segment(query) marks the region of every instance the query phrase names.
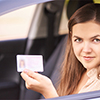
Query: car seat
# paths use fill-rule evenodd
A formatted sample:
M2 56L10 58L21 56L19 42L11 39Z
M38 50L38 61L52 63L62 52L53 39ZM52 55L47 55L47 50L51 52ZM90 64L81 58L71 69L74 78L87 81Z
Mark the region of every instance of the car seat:
M45 65L44 72L40 74L42 74L45 75L51 79L55 87L56 87L56 82L57 84L60 69L60 67L63 61L64 57L64 53L66 45L67 35L64 35L60 42L50 57ZM26 90L25 96L24 100L28 100L37 99L44 98L41 94L31 90Z

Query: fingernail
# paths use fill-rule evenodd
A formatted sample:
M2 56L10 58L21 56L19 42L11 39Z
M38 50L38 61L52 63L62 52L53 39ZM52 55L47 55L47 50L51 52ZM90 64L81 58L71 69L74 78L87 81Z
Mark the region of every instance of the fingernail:
M22 72L27 73L28 73L28 70L26 69Z

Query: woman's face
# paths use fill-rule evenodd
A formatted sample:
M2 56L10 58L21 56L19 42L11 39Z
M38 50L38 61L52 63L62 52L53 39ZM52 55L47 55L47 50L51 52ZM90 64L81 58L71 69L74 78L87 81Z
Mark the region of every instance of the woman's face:
M87 70L87 71L95 67L98 67L100 64L100 25L95 23L96 22L90 21L89 22L81 23L74 25L72 29L72 42L73 48L75 55L77 58L83 65Z

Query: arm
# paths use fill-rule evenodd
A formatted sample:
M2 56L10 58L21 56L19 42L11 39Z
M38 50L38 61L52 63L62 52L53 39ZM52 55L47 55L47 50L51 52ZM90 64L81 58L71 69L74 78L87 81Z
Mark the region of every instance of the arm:
M36 73L32 71L28 70L24 70L21 74L22 78L24 79L26 84L26 88L36 91L42 94L45 98L49 98L58 97L58 95L50 79L47 77L38 73Z

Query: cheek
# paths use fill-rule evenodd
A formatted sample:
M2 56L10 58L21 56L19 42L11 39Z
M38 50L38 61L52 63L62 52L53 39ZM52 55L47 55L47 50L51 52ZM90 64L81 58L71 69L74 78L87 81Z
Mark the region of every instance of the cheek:
M99 57L100 60L100 48L99 50L95 50L95 54Z
M95 54L100 57L100 45L92 45L92 49Z
M79 54L79 49L75 48L73 49L74 51L75 56L78 56Z
M76 57L78 57L80 54L81 49L80 46L74 45L73 43L73 50Z

